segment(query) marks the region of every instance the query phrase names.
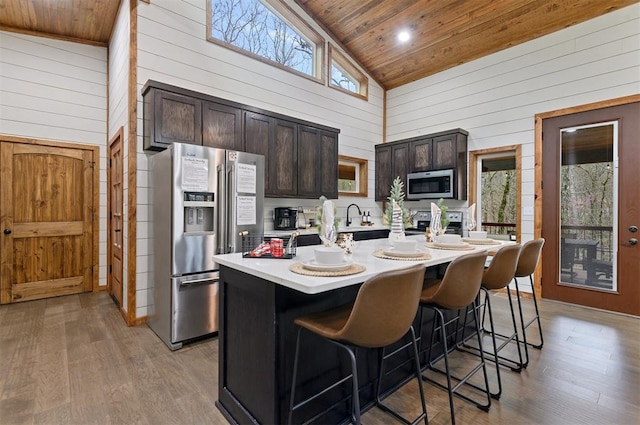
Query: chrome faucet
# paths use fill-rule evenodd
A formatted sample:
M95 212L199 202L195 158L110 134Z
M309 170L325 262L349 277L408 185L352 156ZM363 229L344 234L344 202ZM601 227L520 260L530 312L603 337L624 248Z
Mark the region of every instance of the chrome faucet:
M351 221L349 218L349 211L350 207L355 206L356 206L359 215L363 214L362 213L358 205L354 203L351 203L347 208L346 226L348 227L351 223Z

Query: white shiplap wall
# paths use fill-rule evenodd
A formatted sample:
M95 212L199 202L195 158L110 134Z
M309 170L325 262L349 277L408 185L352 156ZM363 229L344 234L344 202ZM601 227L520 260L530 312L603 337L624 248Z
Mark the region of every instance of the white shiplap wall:
M99 47L15 33L0 31L0 134L94 145L100 146L99 171L100 181L99 206L99 285L106 286L106 184L107 68L107 48Z
M534 116L538 113L640 93L640 4L636 4L586 22L471 62L389 91L387 95L387 130L388 142L458 127L469 131L469 151L517 144L522 144L522 208L534 207ZM533 239L534 224L532 215L522 215L522 241Z
M122 309L127 312L128 302L128 260L128 230L129 226L128 215L128 143L129 119L128 96L130 40L130 15L128 2L122 2L118 14L109 45L108 104L108 123L109 127L108 142L113 138L121 127L123 128L122 148L123 152L123 221L123 274L122 278L123 290ZM106 202L102 207L107 208Z
M138 3L138 173L138 242L151 245L148 239L152 236L148 218L147 156L142 149L142 103L141 90L146 81L151 79L340 129L338 153L367 159L369 163L369 187L373 188L374 145L382 142L383 89L370 79L369 102L361 100L206 41L206 0L155 0L150 4ZM139 251L137 277L137 318L147 315L151 304L147 269L148 259ZM375 215L382 215L372 196L365 200L361 198L347 198L338 200L339 214L345 216L344 209L353 200L370 211ZM276 200L267 199L265 209L266 217L272 217L273 206L295 205L316 206L317 201ZM304 16L302 10L291 0L287 2L300 16Z

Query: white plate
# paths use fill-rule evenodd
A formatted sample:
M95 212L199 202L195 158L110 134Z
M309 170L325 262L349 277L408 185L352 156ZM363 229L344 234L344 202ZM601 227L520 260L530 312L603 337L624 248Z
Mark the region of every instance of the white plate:
M400 251L394 248L395 247L391 247L384 250L383 249L383 254L388 256L399 257L417 257L421 256L424 252L418 249L414 251Z
M309 270L316 271L340 271L345 270L352 265L352 261L344 261L338 264L321 264L317 263L315 259L313 259L302 263L304 268Z

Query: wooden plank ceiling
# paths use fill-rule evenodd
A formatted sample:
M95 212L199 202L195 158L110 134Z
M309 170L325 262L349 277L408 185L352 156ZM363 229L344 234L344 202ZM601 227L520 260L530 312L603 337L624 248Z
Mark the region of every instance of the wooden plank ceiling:
M36 35L53 37L73 41L81 41L86 43L107 46L118 12L120 0L0 0L0 30L15 31Z
M391 89L473 60L635 3L636 0L371 0L294 0L334 36L386 89ZM410 41L403 44L398 41L397 34L402 29L408 30L412 37Z
M335 37L334 42L338 42L387 90L453 67L635 3L639 0L294 0ZM0 0L0 30L18 31L104 45L108 43L117 14L120 0ZM406 44L397 41L397 32L402 29L408 30L412 37Z

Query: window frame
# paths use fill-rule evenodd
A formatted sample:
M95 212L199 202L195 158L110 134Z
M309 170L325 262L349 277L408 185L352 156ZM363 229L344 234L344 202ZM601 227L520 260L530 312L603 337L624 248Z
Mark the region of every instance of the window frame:
M365 159L343 155L338 155L338 164L352 165L356 166L357 176L356 181L358 184L357 190L352 192L339 191L337 195L341 196L368 197L368 161Z
M329 54L327 74L328 86L332 88L353 96L360 98L364 100L368 100L368 92L369 80L367 76L362 72L343 54L330 43L328 43L328 56ZM345 73L359 84L359 92L354 92L346 89L336 84L334 84L331 77L332 73L333 62Z
M206 30L206 40L217 45L224 47L244 55L258 60L262 62L318 83L324 84L325 80L325 50L326 40L294 11L287 5L281 1L269 0L253 0L258 1L302 36L315 45L313 64L314 75L310 75L254 53L214 37L211 30L213 13L213 2L216 0L206 0L207 7Z

